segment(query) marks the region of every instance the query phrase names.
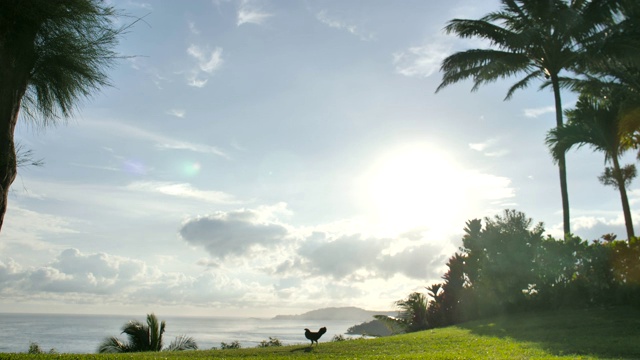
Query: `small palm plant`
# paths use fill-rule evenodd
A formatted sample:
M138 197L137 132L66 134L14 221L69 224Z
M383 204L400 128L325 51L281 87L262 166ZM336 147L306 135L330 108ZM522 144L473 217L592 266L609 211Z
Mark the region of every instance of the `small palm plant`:
M116 337L110 337L104 340L100 345L98 349L98 353L115 353L138 352L196 350L198 349L197 345L193 338L183 335L179 336L167 347L163 349L163 336L166 325L165 321L159 322L154 313L147 315L147 323L146 325L138 321L132 320L125 324L122 329L122 334L126 334L128 338L129 342L123 342Z

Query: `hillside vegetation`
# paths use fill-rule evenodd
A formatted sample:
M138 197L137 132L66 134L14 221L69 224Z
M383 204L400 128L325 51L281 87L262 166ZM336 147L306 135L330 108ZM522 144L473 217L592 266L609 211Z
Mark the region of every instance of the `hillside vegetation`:
M162 359L220 359L243 358L292 359L298 358L401 359L593 359L640 359L640 309L619 307L602 309L552 311L535 314L520 314L467 323L455 326L381 338L330 342L331 339L322 339L318 346L309 347L302 339L299 345L277 347L223 350L207 350L175 352L132 353L115 355L107 354L45 354L36 356L29 354L0 354L0 359L20 360L37 358L42 359L80 360L91 359L128 359L139 360Z

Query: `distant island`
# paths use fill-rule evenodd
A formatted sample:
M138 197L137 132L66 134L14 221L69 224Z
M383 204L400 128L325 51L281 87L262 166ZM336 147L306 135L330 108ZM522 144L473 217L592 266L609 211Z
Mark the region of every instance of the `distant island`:
M331 308L326 308L314 310L302 314L294 315L278 315L273 318L275 320L351 320L363 322L372 320L374 315L398 316L396 311L372 311L354 307L329 307Z

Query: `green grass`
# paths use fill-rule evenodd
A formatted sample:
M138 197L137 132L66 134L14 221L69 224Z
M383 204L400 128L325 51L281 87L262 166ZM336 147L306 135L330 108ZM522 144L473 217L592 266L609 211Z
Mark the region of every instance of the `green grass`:
M446 328L375 339L361 339L339 342L322 342L317 346L310 347L305 344L280 347L198 351L125 354L115 355L83 354L39 355L17 354L0 354L0 359L22 360L27 359L48 359L77 360L98 359L104 360L117 359L148 360L153 359L228 359L243 358L266 359L328 359L333 358L356 359L546 359L640 359L640 310L628 308L611 308L607 309L571 310L548 312L537 314L524 314L473 322Z

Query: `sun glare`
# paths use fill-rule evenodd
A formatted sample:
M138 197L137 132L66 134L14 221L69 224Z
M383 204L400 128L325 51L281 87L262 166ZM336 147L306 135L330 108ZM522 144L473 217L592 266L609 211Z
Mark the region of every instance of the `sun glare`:
M465 210L462 172L450 156L434 147L426 145L412 145L399 148L387 153L376 161L366 177L364 189L367 202L370 206L380 231L386 235L395 235L418 228L422 228L435 235L446 232L457 218L455 214Z

